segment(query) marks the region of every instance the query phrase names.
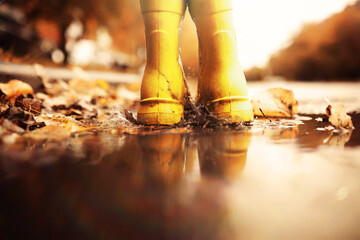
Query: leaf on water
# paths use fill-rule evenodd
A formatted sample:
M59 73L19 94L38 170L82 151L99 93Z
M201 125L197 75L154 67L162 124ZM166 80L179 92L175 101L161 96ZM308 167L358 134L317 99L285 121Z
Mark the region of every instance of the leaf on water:
M328 116L329 120L330 123L336 128L344 129L347 128L354 128L353 125L351 118L346 112L345 110L345 106L342 104L337 104L335 105L329 105L326 109L326 115Z
M265 91L259 93L253 97L251 102L255 116L263 117L264 115L267 117L282 117L289 118L297 112L298 106L298 102L295 98L293 92L289 90L281 88L272 88Z
M70 133L70 132L63 127L54 125L50 125L52 126L46 126L44 127L31 132L24 135L26 138L29 138L35 141L45 141L43 140L50 141L63 141L69 138L71 134Z

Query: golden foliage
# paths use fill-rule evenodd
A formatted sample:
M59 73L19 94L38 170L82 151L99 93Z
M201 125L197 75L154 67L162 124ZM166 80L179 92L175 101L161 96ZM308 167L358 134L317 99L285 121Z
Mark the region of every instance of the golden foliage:
M305 25L299 35L295 38L290 46L280 51L270 59L269 65L272 71L273 75L283 76L289 79L308 80L322 79L327 80L335 79L339 80L344 79L356 79L360 78L360 18L360 4L359 2L354 5L346 7L343 11L330 17L321 23Z

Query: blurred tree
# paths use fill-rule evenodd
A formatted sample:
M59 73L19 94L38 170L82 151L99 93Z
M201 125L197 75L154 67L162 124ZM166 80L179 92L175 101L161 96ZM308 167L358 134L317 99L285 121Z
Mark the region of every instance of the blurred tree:
M265 75L267 74L265 69L260 67L256 67L256 66L245 71L245 75L247 80L250 81L263 80Z
M320 79L325 80L360 79L360 0L355 4L347 7L340 13L334 15L318 24L311 24L304 26L300 34L295 37L291 45L280 51L270 59L269 66L272 70L273 75L283 76L289 79L306 80L315 80Z
M88 36L92 36L91 32L99 26L106 26L114 38L115 45L121 50L127 53L133 54L137 54L138 48L145 45L145 39L143 31L144 27L141 18L140 6L138 1L130 0L42 0L13 0L8 3L24 11L29 22L35 25L38 21L43 20L49 21L56 24L60 39L58 39L59 46L65 53L65 32L70 23L76 18L84 24Z

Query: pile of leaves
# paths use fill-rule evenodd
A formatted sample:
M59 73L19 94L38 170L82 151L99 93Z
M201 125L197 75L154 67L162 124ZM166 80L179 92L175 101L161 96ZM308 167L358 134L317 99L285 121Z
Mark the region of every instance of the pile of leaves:
M17 80L13 80L6 84L0 84L0 120L2 128L9 131L17 133L22 133L26 131L31 131L45 126L44 122L38 122L35 120L35 116L39 116L41 112L41 101L34 99L33 91L30 85ZM1 132L4 132L4 129L1 129Z
M135 110L139 102L139 85L129 87L124 85L112 86L103 80L91 81L76 78L66 82L60 79L49 79L40 64L36 70L38 75L42 80L42 88L35 93L31 86L19 80L12 80L7 83L0 84L0 143L15 143L22 137L33 139L63 139L79 132L87 132L106 131L114 133L135 132L137 128L136 121L127 109ZM277 88L261 92L252 99L254 114L259 117L271 117L290 118L297 112L298 101L294 98L294 94L289 90ZM174 127L198 127L202 128L209 127L215 127L221 125L219 121L207 111L189 101L189 107L185 109L185 119ZM353 128L351 118L347 115L344 108L334 106L332 110L328 115L331 124L337 128Z
M135 126L135 120L132 115L127 109L135 108L138 102L138 93L127 89L125 86L111 86L106 82L100 80L93 82L80 79L73 79L68 82L60 80L51 80L43 78L43 85L41 90L35 93L32 87L26 83L19 80L12 80L7 83L0 84L0 143L15 143L19 137L27 137L36 138L43 137L49 139L56 137L58 134L63 135L69 135L85 131L125 131ZM45 132L49 133L44 135Z

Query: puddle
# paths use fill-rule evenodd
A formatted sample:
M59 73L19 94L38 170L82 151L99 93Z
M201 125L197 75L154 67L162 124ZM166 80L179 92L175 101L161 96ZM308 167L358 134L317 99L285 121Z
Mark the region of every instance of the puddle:
M2 239L147 239L350 239L359 239L360 198L360 114L351 114L356 128L352 131L341 131L329 130L328 123L322 122L319 115L303 116L293 121L256 120L252 126L207 128L155 129L139 130L137 134L81 133L60 144L55 142L27 143L0 148L0 193L0 234Z

